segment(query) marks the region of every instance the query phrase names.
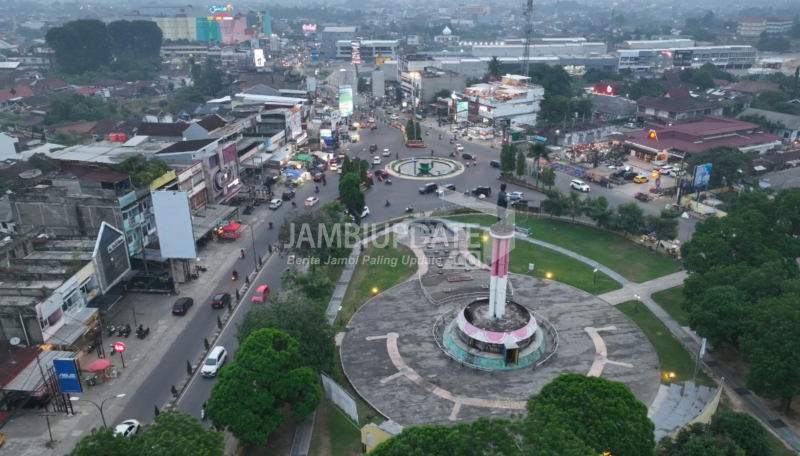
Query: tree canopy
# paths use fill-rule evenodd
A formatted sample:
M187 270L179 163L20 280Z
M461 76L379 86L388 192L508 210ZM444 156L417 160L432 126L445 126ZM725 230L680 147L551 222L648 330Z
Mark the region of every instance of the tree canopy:
M544 87L546 95L551 96L571 97L574 92L572 86L572 79L569 73L561 66L557 65L553 66L543 63L539 63L531 65L529 75L533 83Z
M712 164L711 174L709 178L709 188L717 188L737 184L747 177L749 171L752 167L753 157L758 154L750 153L743 153L737 147L721 146L709 149L702 153L692 155L688 162L691 176L695 166L708 163Z
M244 445L265 444L273 433L283 422L283 407L288 406L296 419L301 420L317 408L322 397L318 376L310 367L306 367L300 355L299 343L286 333L272 329L261 329L249 334L237 351L234 360L220 370L217 383L213 387L207 408L208 415L217 428L226 428Z
M642 78L633 83L626 84L620 89L620 93L632 100L637 100L643 96L658 97L662 96L665 92L664 88L658 81L647 78Z
M125 437L115 433L113 429L93 428L91 434L81 439L69 456L136 456L144 454L155 454L167 456L222 456L224 452L224 446L223 435L218 432L204 429L201 423L191 416L173 411L160 413L156 416L152 425L147 426L131 437Z
M143 156L137 155L126 158L122 163L111 166L116 171L130 175L132 183L136 188L147 185L171 170L171 168L164 162L157 159L148 160Z
M365 198L363 193L360 188L360 180L358 174L354 173L349 173L342 176L339 183L339 194L341 199L341 203L346 207L348 211L355 219L356 224L360 224L361 215L365 204Z
M683 428L675 437L665 437L658 444L656 451L656 456L771 456L773 452L770 443L767 439L764 427L754 418L744 413L738 413L727 411L718 411L712 418L710 424L696 423Z
M323 210L313 211L293 211L285 216L283 224L279 227L278 242L285 248L290 249L297 257L318 259L323 264L334 258L340 258L346 256L349 251L346 247L343 206L337 203L329 203L323 207Z

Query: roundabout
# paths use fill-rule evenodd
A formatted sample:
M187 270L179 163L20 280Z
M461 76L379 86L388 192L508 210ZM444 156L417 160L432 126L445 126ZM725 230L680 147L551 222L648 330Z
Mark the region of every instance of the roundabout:
M462 164L454 160L436 157L413 157L390 162L385 168L391 175L402 178L411 179L429 180L432 178L443 178L456 176L464 172L464 168Z

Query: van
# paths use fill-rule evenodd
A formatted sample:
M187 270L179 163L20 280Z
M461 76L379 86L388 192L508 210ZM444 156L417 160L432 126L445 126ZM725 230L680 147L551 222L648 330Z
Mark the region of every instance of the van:
M205 377L215 377L225 362L227 357L227 352L225 348L221 346L218 346L212 349L212 350L206 359L201 369L201 374Z

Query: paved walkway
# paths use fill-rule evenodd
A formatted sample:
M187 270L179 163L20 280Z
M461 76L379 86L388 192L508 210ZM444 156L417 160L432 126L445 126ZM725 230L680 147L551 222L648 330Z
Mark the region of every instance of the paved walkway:
M613 305L617 305L634 299L634 294L643 297L648 297L655 293L680 286L682 285L687 276L686 270L675 273L643 283L635 283L629 282L620 289L599 295L599 297Z

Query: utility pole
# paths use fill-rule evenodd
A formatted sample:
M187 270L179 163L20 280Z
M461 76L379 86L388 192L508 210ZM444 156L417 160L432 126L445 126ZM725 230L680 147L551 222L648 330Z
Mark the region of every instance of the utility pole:
M525 20L525 32L523 52L522 76L527 77L529 76L530 57L530 44L532 33L532 13L534 9L534 4L533 0L527 0L523 13Z

